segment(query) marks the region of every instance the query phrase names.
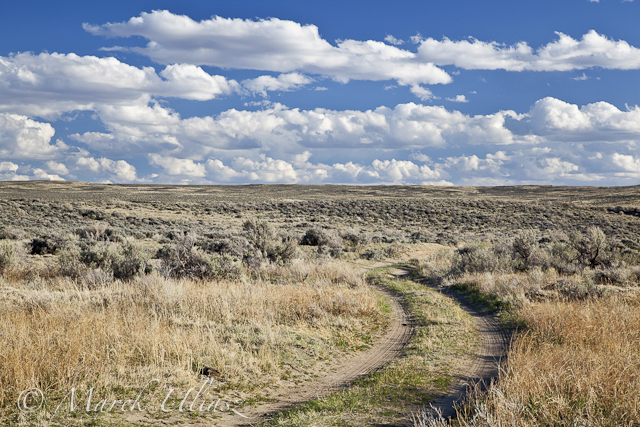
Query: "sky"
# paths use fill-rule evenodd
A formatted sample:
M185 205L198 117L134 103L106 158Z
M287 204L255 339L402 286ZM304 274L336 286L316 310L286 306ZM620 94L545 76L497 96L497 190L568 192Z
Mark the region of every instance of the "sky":
M638 185L640 176L640 0L510 0L283 1L277 0L192 1L135 0L100 2L81 0L13 0L0 2L0 180L64 180L112 183L187 184L240 184L273 183L312 184L513 185Z

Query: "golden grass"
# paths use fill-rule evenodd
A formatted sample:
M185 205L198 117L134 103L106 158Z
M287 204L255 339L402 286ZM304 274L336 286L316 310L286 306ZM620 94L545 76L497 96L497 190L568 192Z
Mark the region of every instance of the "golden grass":
M218 370L228 389L250 390L270 382L278 383L286 368L284 363L293 362L303 371L320 361L329 359L342 349L359 347L367 337L377 332L385 321L377 295L367 286L362 286L362 277L336 261L322 264L306 262L283 267L271 267L254 280L245 278L237 281L203 282L167 279L156 275L145 276L130 282L115 282L108 287L92 291L79 289L73 280L59 278L30 281L9 279L22 276L9 274L0 281L0 389L0 404L6 410L12 409L19 392L37 386L49 396L70 391L70 387L87 388L93 387L105 393L127 386L140 388L151 379L158 378L175 385L192 386L199 382L198 369L205 365Z
M578 302L564 302L560 301L537 303L522 308L521 315L528 327L514 343L498 380L486 393L477 392L471 399L471 404L458 416L461 425L508 425L529 426L552 425L588 426L639 425L640 419L640 298L609 297Z

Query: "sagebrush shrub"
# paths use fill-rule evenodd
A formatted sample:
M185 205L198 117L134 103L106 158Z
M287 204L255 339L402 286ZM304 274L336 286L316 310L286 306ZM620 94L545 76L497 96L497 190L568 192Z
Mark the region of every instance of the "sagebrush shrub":
M178 278L184 277L203 280L217 278L226 278L237 277L240 273L239 269L234 265L230 257L217 255L210 256L201 250L196 245L197 236L191 232L186 234L178 235L174 238L174 243L169 244L160 249L156 255L161 261L161 265L160 270L165 276Z
M316 228L312 228L307 230L307 231L303 237L301 243L302 245L317 246L326 246L330 248L342 248L343 244L343 240L341 236L334 230L328 230Z
M141 247L132 243L127 243L129 244L120 245L111 262L111 267L113 275L115 278L124 280L133 278L138 275L151 273L152 267L149 261L149 253Z
M56 234L51 234L32 239L30 243L32 255L40 255L55 254L62 250L69 249L73 246L71 239L69 237Z
M3 227L0 231L0 239L17 240L23 239L25 235L25 232L21 229L15 228L11 228Z
M278 263L286 263L290 261L294 258L296 252L297 242L294 238L287 236L279 236L271 225L265 221L257 220L248 220L242 225L248 240L257 251L261 252L261 256L257 256L255 251L251 251L245 257L245 263L254 265L267 259L271 262Z
M79 278L87 269L86 264L82 262L80 252L76 250L64 250L58 256L58 270L60 275L74 279Z
M469 245L459 249L454 253L453 262L453 270L458 272L477 273L499 271L508 271L512 269L512 260L507 253L499 255L495 253L492 247L477 245Z
M538 240L536 234L533 230L524 230L514 240L512 244L513 251L515 260L518 260L517 268L522 269L528 269L531 265L532 259L538 247Z

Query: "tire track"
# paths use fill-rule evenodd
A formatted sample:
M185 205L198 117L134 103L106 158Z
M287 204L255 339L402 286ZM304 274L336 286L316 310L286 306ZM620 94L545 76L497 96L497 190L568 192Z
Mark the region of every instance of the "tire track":
M500 324L497 316L493 314L485 314L480 311L461 296L441 286L426 285L440 292L457 302L472 318L479 337L473 360L467 364L463 370L465 374L461 376L448 394L434 401L431 405L437 409L445 419L456 415L455 407L462 404L466 395L470 388L477 384L484 389L498 376L500 363L506 358L512 333L505 330Z
M413 330L408 313L402 306L399 298L383 288L374 285L375 289L387 297L390 303L392 312L392 319L385 335L379 339L370 349L350 359L344 364L336 368L335 371L315 381L290 388L278 402L266 404L257 409L247 410L241 407L239 411L249 419L236 416L232 418L222 419L216 423L220 426L238 426L255 424L265 420L272 415L313 399L320 398L332 392L346 388L354 381L365 376L371 372L382 368L401 355L402 350L410 340ZM388 263L383 265L378 264L367 270L392 264Z
M313 399L321 398L332 392L347 388L352 382L388 365L393 360L400 357L403 349L409 341L414 330L409 315L402 305L401 298L378 286L373 287L387 297L392 309L392 319L385 335L376 342L374 346L365 352L353 357L330 373L312 382L295 386L288 389L278 402L266 404L254 409L239 408L240 412L249 418L236 417L219 419L215 425L222 426L243 426L255 424L266 420L272 415ZM473 319L479 338L474 357L463 370L465 374L459 379L448 394L434 401L432 405L446 418L455 416L455 405L462 402L470 386L479 383L487 385L492 379L497 377L499 365L506 355L511 336L499 325L498 318L494 315L484 314L459 295L441 286L424 284L458 302ZM409 272L404 269L397 269L390 273L397 277L407 276ZM366 270L392 265L392 263L379 263Z

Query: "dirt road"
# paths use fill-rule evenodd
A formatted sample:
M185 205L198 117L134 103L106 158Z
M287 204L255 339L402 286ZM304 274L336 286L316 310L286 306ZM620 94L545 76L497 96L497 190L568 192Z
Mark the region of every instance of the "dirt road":
M390 301L392 312L392 320L385 335L378 340L369 350L350 359L325 376L313 382L293 387L285 391L285 396L278 402L263 405L253 410L244 408L240 409L242 414L251 418L244 418L237 416L220 420L217 425L222 426L236 426L253 424L265 419L271 414L282 411L304 402L327 395L331 392L348 387L353 381L387 365L393 360L401 355L402 350L411 337L412 329L407 312L403 308L395 296L383 289L378 288Z
M378 290L387 296L391 304L393 319L385 336L378 340L371 349L350 359L327 375L311 383L304 384L285 391L280 401L264 405L252 410L243 409L242 413L251 418L243 418L237 415L232 418L226 417L217 424L221 426L235 426L255 424L266 419L271 415L312 399L322 397L333 391L348 387L350 383L372 371L382 368L401 355L402 349L409 342L413 328L408 315L395 295L379 288ZM510 336L501 329L495 316L481 313L461 298L441 288L435 288L439 291L458 301L474 320L479 336L474 360L465 369L466 374L456 382L448 395L435 401L433 405L442 411L443 416L447 417L455 415L454 404L461 401L469 385L479 381L489 382L497 375L498 363L505 356ZM408 271L399 269L391 273L397 276L404 276ZM373 267L389 265L381 263Z

